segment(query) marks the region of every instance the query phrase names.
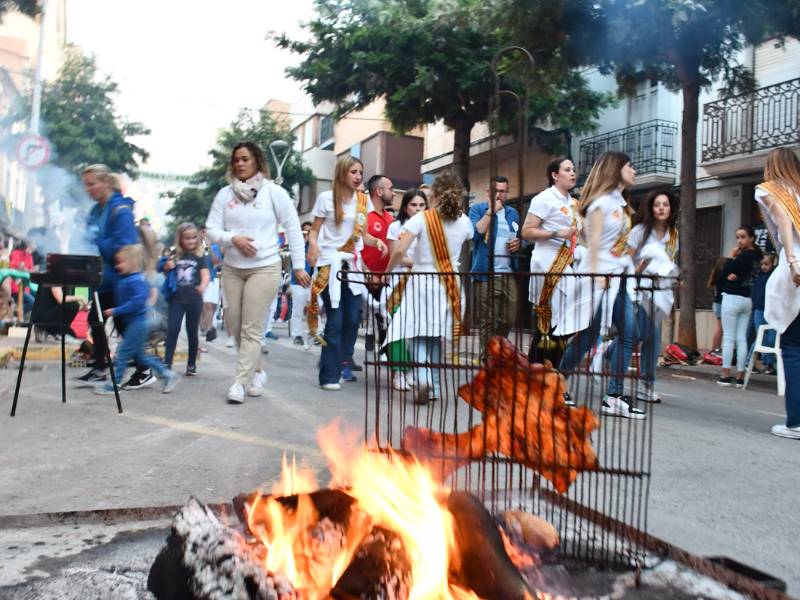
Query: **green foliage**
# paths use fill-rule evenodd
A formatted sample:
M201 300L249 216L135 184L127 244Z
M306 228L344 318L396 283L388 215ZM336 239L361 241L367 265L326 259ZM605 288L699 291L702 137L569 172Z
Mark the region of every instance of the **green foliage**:
M50 140L54 148L54 163L72 172L92 163L104 163L117 172L124 172L135 178L141 161L145 161L149 155L146 150L129 141L132 136L148 135L150 131L140 123L128 121L117 114L113 101L119 87L110 77L99 75L95 59L91 56L84 55L76 48L71 47L55 81L45 84L43 89L41 118L43 132Z
M339 114L355 108L361 108L382 97L386 100L386 115L396 130L402 132L414 126L441 120L454 130L468 133L474 124L487 120L494 91L494 80L490 65L495 52L510 42L507 27L492 8L496 4L480 0L316 0L317 15L306 26L310 41L294 41L283 35L275 38L277 45L304 56L302 62L288 71L316 102L330 101L336 104ZM558 121L567 123L577 132L592 127L600 108L612 100L606 96L588 91L582 78L563 60L550 57L538 64L530 77L535 97L530 108L532 122ZM501 63L502 87L521 91L520 63L509 58ZM549 39L529 39L528 50L549 57L552 52L538 50L552 45ZM578 93L583 101L576 104L569 101L571 93Z
M200 170L192 176L193 185L182 190L175 198L174 202L167 213L172 218L169 229L171 235L178 224L187 220L200 225L204 224L214 198L218 191L228 184L228 168L232 149L238 142L251 141L260 147L269 161L271 173L276 174L277 168L268 149L269 143L278 139L287 141L293 147L295 138L286 119L276 118L267 110L254 111L242 109L229 126L219 132L214 148L209 151L212 161L211 166ZM290 195L294 195L293 186L309 185L314 182L314 175L304 164L301 155L293 152L286 161L282 171L283 181L282 185Z

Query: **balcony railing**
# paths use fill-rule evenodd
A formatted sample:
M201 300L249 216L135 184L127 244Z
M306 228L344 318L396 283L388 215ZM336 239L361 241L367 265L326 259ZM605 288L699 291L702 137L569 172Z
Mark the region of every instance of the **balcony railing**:
M711 161L735 155L752 153L785 145L800 143L800 78L760 88L752 93L729 97L705 104L703 110L702 162Z
M620 151L629 155L638 175L661 173L674 175L676 168L675 148L678 129L678 123L657 119L581 140L579 148L579 184L583 183L597 158L606 151Z

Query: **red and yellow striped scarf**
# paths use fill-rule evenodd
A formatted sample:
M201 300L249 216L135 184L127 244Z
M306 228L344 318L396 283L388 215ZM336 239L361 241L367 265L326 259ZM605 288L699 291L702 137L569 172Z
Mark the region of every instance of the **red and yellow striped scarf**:
M428 235L433 253L434 262L441 282L445 289L447 298L451 308L453 323L453 338L460 336L462 332L461 292L458 277L454 272L442 221L438 211L434 209L428 209L423 212L426 223Z
M783 210L789 215L796 230L800 233L800 207L797 200L789 189L785 185L778 181L765 181L759 185L778 201Z

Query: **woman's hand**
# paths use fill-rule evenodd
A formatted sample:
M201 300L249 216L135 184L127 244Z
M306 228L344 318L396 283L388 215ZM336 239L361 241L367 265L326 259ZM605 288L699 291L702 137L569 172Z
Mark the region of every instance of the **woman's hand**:
M576 228L572 227L568 227L566 228L562 228L557 231L555 237L567 240L571 239L576 233Z
M170 258L162 265L162 270L165 274L171 270L175 268L175 263L173 259L174 258Z
M103 315L107 317L112 317L113 315L113 310L112 308L108 308L108 309L103 310Z
M308 247L306 257L307 261L311 267L315 267L318 260L320 251L319 246L315 241L310 241Z
M729 281L736 281L738 278L736 274L732 273L728 275L726 279Z
M299 285L306 288L310 286L311 282L311 278L305 269L295 269L294 274L295 278Z
M388 246L381 240L376 238L376 248L380 251L381 255L382 256L386 256L388 253Z
M792 280L797 287L800 287L800 264L797 260L792 257L789 262L789 267Z
M255 256L257 249L253 243L255 240L251 237L243 235L234 235L231 240L232 243L244 256L249 257Z

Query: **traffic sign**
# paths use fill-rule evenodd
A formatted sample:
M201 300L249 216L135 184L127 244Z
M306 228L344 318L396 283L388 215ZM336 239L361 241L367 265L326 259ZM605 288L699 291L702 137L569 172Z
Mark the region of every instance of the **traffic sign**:
M33 134L26 134L20 140L17 146L16 153L17 159L23 167L29 170L35 170L40 168L48 162L51 150L50 145L47 139L39 135Z

